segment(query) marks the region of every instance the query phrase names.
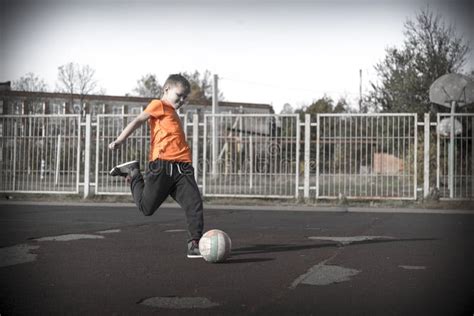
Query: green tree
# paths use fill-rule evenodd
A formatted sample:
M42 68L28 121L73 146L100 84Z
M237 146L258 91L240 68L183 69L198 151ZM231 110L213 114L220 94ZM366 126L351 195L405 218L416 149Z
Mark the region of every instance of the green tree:
M305 114L309 114L328 113L332 113L334 108L334 101L329 97L325 96L321 98L314 102L306 109Z
M294 110L290 103L285 103L282 110L281 110L280 114L293 114L294 112Z
M429 87L436 79L447 73L460 72L466 61L469 48L465 41L462 37L458 37L453 26L445 24L439 14L433 14L428 7L416 14L414 20L408 19L404 26L404 34L405 38L403 47L399 48L393 47L386 49L386 58L375 66L380 81L376 84L372 83L372 89L366 101L375 112L411 112L424 113L429 112L431 105L429 98Z
M181 74L188 79L191 85L191 92L188 98L190 101L203 102L212 102L212 82L211 73L207 70L202 74L197 70L192 73L185 72ZM220 91L218 97L220 101L224 100L224 95Z
M132 91L134 91L136 95L143 97L156 98L160 98L163 90L163 88L159 83L157 79L155 74L153 74L149 73L142 77L137 81L137 84L136 88Z
M349 104L348 104L346 99L344 98L340 98L336 104L334 108L333 113L349 113L350 111Z

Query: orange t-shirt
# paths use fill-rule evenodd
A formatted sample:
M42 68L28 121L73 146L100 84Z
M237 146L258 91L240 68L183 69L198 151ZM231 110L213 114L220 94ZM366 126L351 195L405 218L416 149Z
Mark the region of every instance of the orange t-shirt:
M150 114L149 123L151 134L149 160L152 161L158 158L163 160L183 162L192 162L191 151L186 141L184 132L178 115L172 105L164 101L158 100L153 100L148 105L144 111Z

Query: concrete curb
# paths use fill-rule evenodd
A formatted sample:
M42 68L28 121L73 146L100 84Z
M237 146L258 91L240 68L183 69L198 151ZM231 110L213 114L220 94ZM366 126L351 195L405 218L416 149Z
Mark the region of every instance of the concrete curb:
M205 209L210 210L252 211L277 211L300 212L321 212L344 213L395 213L418 214L461 214L474 215L474 210L450 209L435 209L413 208L366 207L322 206L298 206L300 205L290 206L258 205L254 206L244 205L223 205L205 204ZM132 203L94 202L69 202L47 201L0 201L0 205L21 205L62 206L107 207L124 208L137 207ZM177 204L173 203L164 203L160 208L167 208L176 209L181 207Z

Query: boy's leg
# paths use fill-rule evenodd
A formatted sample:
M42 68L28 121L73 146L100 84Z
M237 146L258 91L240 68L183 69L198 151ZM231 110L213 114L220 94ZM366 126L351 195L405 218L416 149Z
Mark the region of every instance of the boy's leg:
M166 173L164 167L150 170L147 172L144 179L142 175L139 171L131 175L131 181L130 185L133 198L140 211L146 216L151 216L167 198L170 192L170 188L172 185L172 180Z
M203 216L203 205L202 198L195 180L193 171L186 174L178 174L175 178L176 182L170 194L183 209L184 209L188 226L189 241L195 240L197 241L202 237L204 223Z

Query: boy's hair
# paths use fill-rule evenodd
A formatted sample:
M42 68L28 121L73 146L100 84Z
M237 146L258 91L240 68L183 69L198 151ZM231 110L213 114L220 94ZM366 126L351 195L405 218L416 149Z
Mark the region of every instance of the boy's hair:
M175 86L179 84L182 85L189 93L191 90L191 85L189 81L183 75L179 74L171 74L167 79L165 82L163 87L170 86Z

